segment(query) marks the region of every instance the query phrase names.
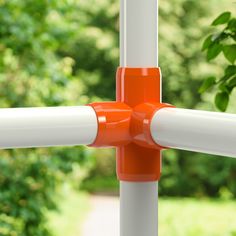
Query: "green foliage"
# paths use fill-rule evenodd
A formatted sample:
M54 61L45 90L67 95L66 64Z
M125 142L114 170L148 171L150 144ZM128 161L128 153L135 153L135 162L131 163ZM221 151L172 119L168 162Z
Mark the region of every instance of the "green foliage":
M229 21L231 16L231 12L225 12L223 13L216 18L212 23L213 26L224 24L228 22Z
M234 64L234 63L236 59L236 44L231 44L233 45L227 45L223 46L223 52L226 59L228 59L229 62L233 64Z
M219 55L222 50L222 45L218 43L214 43L210 45L207 51L207 60L209 61L215 58Z
M106 149L99 149L101 150L95 152L93 158L94 162L89 175L87 178L85 178L81 184L81 189L83 189L90 192L101 192L105 193L107 192L111 192L115 193L118 192L119 183L117 180L116 176L115 157L114 159L115 154L114 150Z
M229 12L224 12L213 21L212 26L224 25L224 28L217 32L208 36L203 43L202 50L207 52L207 60L210 61L216 58L223 52L224 57L229 65L226 67L224 75L220 78L214 83L209 83L209 78L204 81L201 88L199 90L200 93L204 93L209 88L217 87L218 92L215 97L215 104L217 108L221 111L225 111L227 108L229 102L229 98L233 90L236 86L234 81L236 73L235 67L236 55L236 18L231 16L233 15ZM202 89L206 87L207 89Z
M229 95L227 91L227 89L225 89L225 92L221 92L217 93L216 97L215 98L215 103L218 108L222 111L224 112L224 110L225 112L229 102Z
M75 63L73 67L74 72L81 78L85 86L85 91L88 97L113 100L115 99L115 73L118 66L119 58L119 1L115 0L99 0L95 2L94 0L88 0L86 1L79 1L77 10L79 13L74 16L74 21L83 28L81 31L75 30L73 37L68 38L63 48L60 53L67 55L75 59Z
M212 76L210 77L209 77L205 80L200 88L199 87L199 92L202 93L209 89L210 88L214 85L215 85L216 81L216 78Z
M16 219L13 217L8 216L4 214L1 214L0 217L0 235L5 236L15 236L19 235L19 232L22 232L23 228L23 220L19 219Z
M65 42L72 36L79 25L74 23L73 15L76 15L77 6L74 1L54 0L50 1L44 0L35 1L31 0L24 1L20 0L2 0L0 6L0 107L23 107L42 106L75 105L88 102L88 97L84 95L85 88L78 75L73 73L73 67L75 63L75 59L60 53L64 47ZM83 176L83 168L88 168L89 162L87 158L90 154L83 148L59 148L16 150L0 151L0 235L9 236L45 236L50 235L47 226L46 210L55 209L56 205L55 196L62 182L73 177L78 184ZM73 174L76 170L81 172Z
M46 227L46 217L45 215L46 209L51 210L56 208L55 196L59 184L66 180L66 175L71 172L72 172L76 165L81 165L85 164L85 156L81 149L63 148L54 148L50 149L24 150L1 151L0 166L1 169L0 178L1 191L0 196L0 218L6 216L10 218L8 225L2 221L3 231L7 229L9 230L9 235L14 235L13 232L17 232L16 236L39 235L48 235L49 233Z

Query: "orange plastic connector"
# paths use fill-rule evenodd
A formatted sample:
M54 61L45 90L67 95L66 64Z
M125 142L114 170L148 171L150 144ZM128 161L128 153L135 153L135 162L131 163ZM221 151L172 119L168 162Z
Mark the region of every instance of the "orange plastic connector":
M159 68L118 68L117 73L116 84L117 102L107 102L90 104L94 109L98 118L98 134L94 143L89 146L102 147L117 147L117 174L119 179L123 181L141 182L150 181L155 181L160 178L161 168L161 151L162 147L159 146L153 141L150 130L150 123L155 111L164 107L172 107L171 105L161 103L161 76Z
M98 131L96 139L94 143L89 146L95 147L111 147L122 146L128 144L131 140L130 132L129 131L130 121L132 110L129 106L124 103L114 102L103 102L99 103L95 103L89 104L95 111L97 116L98 126Z

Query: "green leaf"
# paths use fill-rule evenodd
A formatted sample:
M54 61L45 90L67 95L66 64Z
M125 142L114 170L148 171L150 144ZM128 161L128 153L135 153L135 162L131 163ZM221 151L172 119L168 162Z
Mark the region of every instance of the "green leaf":
M222 78L219 78L221 79L216 82L218 83L226 83L226 81L232 76L228 75L224 75Z
M234 65L229 65L225 70L225 74L227 77L228 78L229 78L235 74L236 74L236 66Z
M234 18L230 20L228 24L227 29L232 30L230 31L235 31L236 29L236 18Z
M232 90L227 84L223 83L222 82L219 86L219 89L223 92L227 92L225 93L230 94Z
M231 38L235 41L236 41L236 34L232 35L231 34Z
M226 92L220 92L219 94L218 92L215 98L215 104L218 109L223 112L226 111L229 101L229 94Z
M234 64L234 63L236 59L236 44L231 44L233 45L227 45L223 47L223 52L225 57L230 63Z
M207 53L207 60L209 61L215 58L219 55L222 50L222 45L218 43L215 43L213 44L208 48Z
M236 87L236 76L234 77L229 81L228 86L232 88Z
M216 83L216 78L212 76L210 77L209 77L206 79L204 81L198 91L200 92L198 93L203 93L210 88Z
M213 42L212 38L213 36L214 35L209 35L205 40L203 43L202 47L202 51L205 51Z
M213 34L212 37L212 41L218 43L219 43L229 37L229 34L228 34L224 32L220 32L222 33Z
M216 18L212 23L213 26L224 24L228 22L230 20L231 14L230 12L225 12L223 13Z

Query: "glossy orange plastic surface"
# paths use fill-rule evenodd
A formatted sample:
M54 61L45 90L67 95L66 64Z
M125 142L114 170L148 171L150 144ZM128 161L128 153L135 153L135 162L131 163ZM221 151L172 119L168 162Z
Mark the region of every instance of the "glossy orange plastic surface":
M133 142L141 146L149 148L158 149L162 149L165 147L162 147L155 143L151 135L151 132L150 127L152 118L156 111L164 107L172 107L171 105L162 103L146 103L148 102L137 105L132 110L132 112L130 126L130 132L132 139Z
M135 111L131 118L136 122L130 128L134 141L125 146L117 147L117 174L119 179L123 181L141 182L158 180L160 178L161 168L161 150L151 147L147 147L146 145L150 140L146 142L141 130L145 127L143 121L146 115L139 111L139 105L145 103L152 103L159 104L161 99L161 76L159 68L118 68L116 82L117 102L121 102L125 103L135 110ZM143 116L141 120L139 116ZM138 145L142 142L142 146Z
M112 102L104 102L100 103L95 103L89 104L95 111L97 115L98 123L98 133L95 142L89 146L98 147L113 147L120 146L128 144L131 140L130 132L129 131L130 121L132 109L124 103Z
M150 130L150 123L155 111L164 107L172 107L171 105L161 103L161 74L159 68L117 68L116 88L117 102L107 102L90 104L94 109L98 118L98 132L97 137L94 143L89 146L98 147L117 147L117 174L119 179L123 181L141 182L150 181L155 181L160 178L161 170L161 150L165 147L160 147L153 141Z

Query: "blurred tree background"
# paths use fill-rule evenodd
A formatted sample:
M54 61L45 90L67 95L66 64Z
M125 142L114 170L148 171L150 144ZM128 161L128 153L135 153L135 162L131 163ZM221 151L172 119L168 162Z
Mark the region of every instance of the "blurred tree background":
M91 101L111 99L115 99L115 73L119 59L119 1L114 0L0 0L0 107L21 107L44 106L73 105L85 104ZM80 188L90 191L115 192L118 188L115 173L115 165L114 150L101 149L96 150L79 147L61 148L6 150L0 152L0 235L7 236L45 236L50 235L47 225L46 211L56 209L57 203L55 196L59 194L64 182L68 182L76 188ZM213 30L209 26L213 19L224 10L235 9L233 2L221 0L198 1L192 0L160 0L160 37L159 54L163 77L163 87L164 101L180 107L211 110L215 109L212 101L215 93L214 89L201 95L198 90L204 79L214 74L223 74L227 64L222 57L214 63L206 62L204 53L200 52L204 38ZM172 150L164 151L163 173L160 185L160 194L166 196L205 196L231 198L236 197L236 162L229 158L219 158L198 153ZM236 94L232 93L232 98L227 110L235 113L235 101Z

